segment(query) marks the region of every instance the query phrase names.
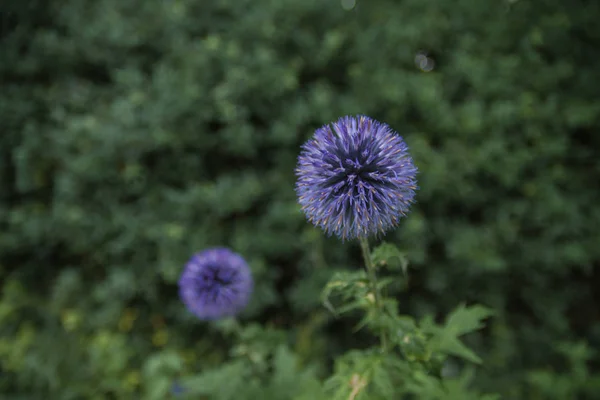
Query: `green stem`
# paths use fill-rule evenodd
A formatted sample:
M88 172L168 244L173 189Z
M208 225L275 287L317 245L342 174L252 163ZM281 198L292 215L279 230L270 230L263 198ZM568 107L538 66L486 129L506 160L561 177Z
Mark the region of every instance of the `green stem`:
M380 313L384 312L383 311L383 304L381 298L380 292L377 286L377 278L376 273L375 266L372 261L370 251L368 240L365 236L360 238L360 243L365 264L372 292L373 292L375 300L375 305ZM380 338L382 350L386 352L387 345L387 341L385 332L385 328L381 327L380 334Z

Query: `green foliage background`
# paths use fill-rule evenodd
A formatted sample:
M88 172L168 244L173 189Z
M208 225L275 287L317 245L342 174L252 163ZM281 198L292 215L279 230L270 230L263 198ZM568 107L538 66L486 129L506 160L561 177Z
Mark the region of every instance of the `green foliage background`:
M409 217L385 239L400 246L409 261L409 279L399 297L402 313L439 319L462 302L484 304L497 312L484 330L467 338L484 362L472 379L473 388L512 399L600 399L600 294L600 186L600 106L599 3L588 1L361 0L349 11L337 0L182 0L6 1L0 8L0 271L2 290L0 305L0 392L5 399L164 399L176 379L222 365L248 339L256 350L248 355L261 366L261 341L274 350L271 379L260 384L246 378L235 361L199 382L251 398L288 399L296 386L309 387L330 370L338 354L370 344L361 332L352 332L356 321L335 320L320 304L320 292L333 272L361 268L359 245L329 238L306 222L294 198L294 169L300 145L321 125L347 114L362 113L386 122L406 138L420 171L418 201ZM240 322L250 324L244 339L228 337L226 326L202 323L192 318L179 302L176 282L183 265L192 253L214 245L228 245L249 260L258 288ZM414 64L417 52L426 50L436 66L427 73Z

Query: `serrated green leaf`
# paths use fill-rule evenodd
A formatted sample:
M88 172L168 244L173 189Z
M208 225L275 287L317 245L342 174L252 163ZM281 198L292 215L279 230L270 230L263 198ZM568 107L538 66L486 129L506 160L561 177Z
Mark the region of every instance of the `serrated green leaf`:
M476 305L468 307L463 304L461 304L447 317L445 325L446 329L454 332L457 336L478 330L484 327L483 320L493 315L493 311L490 309L480 305Z
M390 373L388 366L382 363L374 363L372 371L372 387L373 391L384 398L390 399L394 398L395 392L395 388L394 381Z
M467 307L461 303L447 318L444 326L438 326L433 322L431 318L426 318L421 322L421 326L424 331L432 335L430 345L433 351L439 351L446 354L460 357L474 363L481 363L481 359L471 350L464 345L459 339L460 336L477 330L483 327L483 320L493 314L491 310L485 307L478 305Z
M378 267L386 267L392 269L400 268L405 275L408 267L408 261L405 255L394 245L389 243L384 242L372 250L371 256L373 264Z
M364 271L357 271L355 272L339 272L335 274L322 291L321 296L322 302L326 308L336 316L356 308L361 305L368 290L368 282ZM350 304L345 304L343 307L336 309L329 299L334 295L339 295L344 302L351 300Z

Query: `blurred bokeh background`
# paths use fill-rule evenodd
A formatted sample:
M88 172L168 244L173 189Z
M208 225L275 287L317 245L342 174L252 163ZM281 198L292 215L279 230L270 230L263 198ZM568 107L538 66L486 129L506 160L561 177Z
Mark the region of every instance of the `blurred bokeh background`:
M167 389L178 377L221 363L232 345L216 326L195 320L178 299L177 278L191 254L212 245L226 245L247 257L257 281L255 295L240 320L279 330L301 363L317 365L324 376L340 351L365 345L367 339L352 330L357 321L334 320L322 306L318 295L333 271L361 268L359 246L329 238L306 221L295 199L294 170L300 145L320 126L346 114L362 113L388 123L405 138L420 170L418 199L412 213L385 240L397 244L410 258L409 282L399 298L403 312L418 317L429 314L441 318L461 302L483 304L497 311L486 328L468 340L484 360L472 384L480 390L501 393L505 399L600 399L600 326L600 51L599 1L460 0L3 0L0 5L0 389L2 399L105 399L168 398Z

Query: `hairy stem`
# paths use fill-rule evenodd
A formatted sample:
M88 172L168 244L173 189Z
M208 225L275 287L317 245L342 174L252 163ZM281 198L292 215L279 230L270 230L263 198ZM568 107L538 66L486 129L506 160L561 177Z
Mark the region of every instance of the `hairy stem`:
M375 306L381 314L383 311L383 305L380 292L377 286L377 278L375 268L375 266L372 261L370 251L368 240L365 236L360 238L360 243L365 264L370 284L375 300ZM380 331L380 335L381 347L383 351L386 351L387 345L387 341L385 331L386 330L382 327Z

